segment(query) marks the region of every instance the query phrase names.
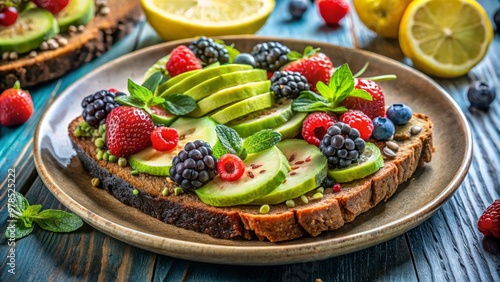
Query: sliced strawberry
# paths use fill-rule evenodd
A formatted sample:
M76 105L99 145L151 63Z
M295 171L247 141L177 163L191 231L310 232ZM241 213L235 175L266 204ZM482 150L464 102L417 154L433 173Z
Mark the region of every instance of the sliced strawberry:
M111 154L117 157L127 157L141 150L152 145L150 135L154 128L153 122L148 114L144 110L132 107L125 106L121 106L112 110L108 115L106 119L106 144Z
M22 124L30 118L34 111L34 107L31 96L25 91L21 89L17 81L13 88L7 89L0 95L0 124L4 126L14 126Z
M372 101L351 97L345 99L345 100L340 104L348 109L357 110L361 111L367 115L371 120L379 116L384 117L386 116L385 105L385 100L383 91L377 83L371 80L355 78L355 88L364 90L369 93L372 97Z

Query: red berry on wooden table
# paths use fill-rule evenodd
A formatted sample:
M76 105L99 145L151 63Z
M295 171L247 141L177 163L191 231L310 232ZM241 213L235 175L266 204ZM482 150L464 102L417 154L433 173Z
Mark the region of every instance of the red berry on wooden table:
M22 124L28 120L32 115L34 110L34 106L30 94L20 88L19 82L15 82L17 83L11 88L4 91L0 96L0 124L4 126L14 126Z
M18 16L18 12L16 8L14 7L4 7L0 13L0 25L5 27L13 25L17 20Z
M150 136L154 129L154 125L152 119L144 110L132 107L125 106L121 106L112 110L108 115L106 119L106 143L111 154L117 157L127 157L152 145Z
M350 7L348 1L344 0L317 0L316 3L319 12L321 16L327 25L331 25L333 26L338 25L340 21L344 18L349 11Z
M500 199L498 199L484 211L478 222L478 230L486 236L492 236L496 238L500 239Z
M70 0L33 0L34 3L39 7L45 9L49 11L53 14L57 14L58 13L68 5L69 1Z

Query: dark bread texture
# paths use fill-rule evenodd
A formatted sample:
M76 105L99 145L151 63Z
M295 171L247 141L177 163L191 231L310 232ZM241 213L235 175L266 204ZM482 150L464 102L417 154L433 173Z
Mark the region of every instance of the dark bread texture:
M367 211L382 201L385 201L392 196L400 184L408 180L418 168L431 160L433 150L432 139L432 123L426 115L416 114L407 125L397 127L396 141L400 147L395 158L385 160L384 167L374 174L364 178L343 184L341 192L335 193L330 189L326 189L322 200L313 200L310 194L307 205L297 199L295 208L290 208L283 204L272 206L268 214L259 214L259 206L241 206L220 208L207 205L201 202L196 195L188 193L175 196L173 192L176 185L165 178L142 174L135 176L130 175L131 167L123 168L114 163L95 160L96 154L95 147L89 138L75 138L72 133L77 125L83 120L79 117L69 125L69 135L73 146L84 167L92 177L99 177L103 188L123 203L138 209L169 224L221 238L240 238L266 240L276 242L295 239L304 236L316 236L325 231L337 229L346 223L354 220L358 215ZM416 135L411 135L410 130L416 124L423 129ZM167 186L170 194L163 196L161 192ZM381 150L384 146L384 142L375 142ZM134 189L139 191L138 195L133 194Z
M132 30L134 23L138 21L142 15L142 12L139 0L106 0L111 12L104 16L97 14L87 25L84 31L68 38L68 44L57 49L44 51L39 52L37 56L32 58L25 54L15 61L4 61L0 60L0 90L12 87L16 81L20 81L21 87L28 87L39 83L57 78L77 68L99 56L110 49L112 45Z

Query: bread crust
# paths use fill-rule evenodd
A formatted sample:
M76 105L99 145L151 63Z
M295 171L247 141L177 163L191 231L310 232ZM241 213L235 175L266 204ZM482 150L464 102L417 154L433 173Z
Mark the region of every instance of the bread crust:
M57 78L89 62L95 58L100 56L111 48L113 44L131 31L134 25L141 17L142 13L139 0L108 0L106 4L110 7L111 12L104 16L97 14L87 25L84 31L68 38L68 44L59 48L54 50L42 51L36 56L32 58L25 54L15 61L4 61L0 60L0 90L12 87L16 81L20 81L22 87L28 87L39 83Z
M341 191L336 193L329 189L325 189L323 199L314 201L311 193L309 200L307 204L297 199L295 208L290 208L283 204L272 206L270 213L260 215L259 206L213 207L202 203L195 194L188 193L175 196L173 192L176 186L165 177L159 177L143 174L136 176L130 176L131 167L120 168L117 164L95 159L96 151L95 147L89 138L75 138L72 133L77 125L83 120L79 117L69 125L69 135L73 146L84 167L92 177L99 177L103 188L123 203L138 209L169 224L210 235L218 238L233 239L240 238L266 240L273 242L285 241L307 236L316 236L326 231L338 229L346 223L353 221L356 217L372 208L382 201L387 201L394 193L400 184L408 180L419 166L431 161L433 149L432 140L432 123L428 117L422 114L415 114L409 124L397 127L396 141L400 147L395 158L385 159L383 168L368 177L343 184ZM418 125L423 129L416 135L410 135L410 130L412 125ZM162 196L162 191L166 186L169 191L167 196ZM385 143L373 141L382 150ZM133 194L134 189L139 191L138 195Z

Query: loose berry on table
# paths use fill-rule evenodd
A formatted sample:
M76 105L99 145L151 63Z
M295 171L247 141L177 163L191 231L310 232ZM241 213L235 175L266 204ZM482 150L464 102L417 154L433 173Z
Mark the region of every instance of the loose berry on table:
M309 114L303 122L302 127L302 138L310 144L317 146L319 146L322 139L327 132L328 128L336 122L336 118L333 114L324 112L315 112L310 114Z
M302 18L304 14L308 8L310 4L309 0L291 0L289 3L288 9L292 18L297 20Z
M173 77L180 74L185 72L202 68L201 63L192 51L187 47L183 45L180 45L174 49L171 53L170 57L166 64L166 68L170 76Z
M372 137L375 139L380 141L387 140L391 139L395 132L395 127L393 123L390 119L383 117L378 117L374 119L373 120L373 124L374 128L372 133Z
M217 160L213 155L212 147L207 143L201 140L197 140L195 141L186 143L183 150L180 151L177 156L174 157L169 173L170 179L176 183L185 191L193 191L201 187L217 176Z
M404 104L394 104L390 105L386 112L387 118L388 118L396 125L403 125L407 123L412 117L413 113L412 114L412 109L408 106Z
M346 16L350 9L350 6L347 0L317 0L316 3L319 12L321 16L327 25L331 25L334 26L338 25L341 20Z
M229 62L229 56L228 51L223 45L216 42L211 38L208 38L203 36L191 42L188 47L202 63L202 65L209 65L218 62L221 64L225 64Z
M14 86L11 88L4 90L0 96L0 125L7 126L15 126L20 125L24 123L32 116L34 109L33 101L29 93L25 91L20 88L19 82L16 82Z
M373 123L371 119L366 115L362 112L357 110L349 110L340 116L339 120L349 125L353 129L357 129L359 132L359 136L365 141L369 139L372 133L373 129Z
M491 104L494 100L496 96L496 91L493 86L489 86L486 82L480 81L476 81L470 85L467 93L467 97L470 103L471 107L473 107L484 111L488 110Z
M481 216L478 222L478 230L486 236L492 236L496 238L500 239L500 199L497 199L487 208Z
M271 71L276 71L288 63L288 59L287 54L290 53L290 49L286 46L278 42L264 42L258 44L254 46L251 53L254 57L256 61L257 68L259 68Z
M175 128L163 127L156 127L152 132L150 136L152 144L152 146L155 150L162 151L168 151L173 149L177 146L179 138L177 130Z
M217 165L217 170L221 178L226 181L235 181L239 179L244 173L245 169L245 165L243 161L237 156L233 154L225 154L219 158Z
M304 76L297 72L285 71L276 71L271 78L272 85L270 90L275 94L276 98L283 98L292 99L297 98L301 91L309 90L309 84Z

